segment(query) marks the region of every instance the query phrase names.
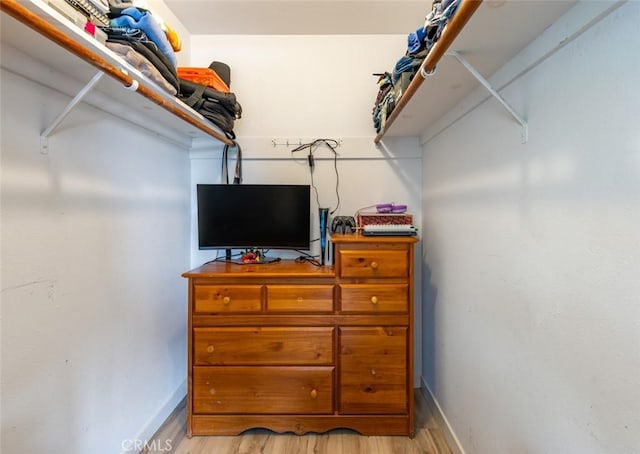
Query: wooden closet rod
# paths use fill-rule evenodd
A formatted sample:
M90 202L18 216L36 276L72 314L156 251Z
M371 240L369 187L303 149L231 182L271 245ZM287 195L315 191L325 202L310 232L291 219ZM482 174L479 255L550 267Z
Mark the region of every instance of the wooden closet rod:
M405 106L410 100L423 82L425 73L430 73L435 69L437 64L472 16L482 3L482 0L464 0L451 20L446 26L441 36L429 52L420 68L391 113L386 120L384 130L379 133L374 140L376 144L380 142L384 134L399 115Z
M0 9L44 36L115 79L121 82L127 87L133 87L135 79L97 54L88 49L40 17L35 14L15 0L0 0ZM168 101L160 96L152 89L142 84L137 84L136 91L181 119L194 126L207 134L228 145L233 145L232 141L209 125L190 116Z

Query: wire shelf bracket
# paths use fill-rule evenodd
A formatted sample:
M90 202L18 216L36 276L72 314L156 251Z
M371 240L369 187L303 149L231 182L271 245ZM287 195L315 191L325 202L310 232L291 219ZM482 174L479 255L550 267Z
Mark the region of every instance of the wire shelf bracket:
M521 136L521 143L525 145L528 141L528 123L518 114L515 111L481 74L457 51L447 51L445 55L453 57L461 63L487 90L495 98L496 98L509 113L522 127Z

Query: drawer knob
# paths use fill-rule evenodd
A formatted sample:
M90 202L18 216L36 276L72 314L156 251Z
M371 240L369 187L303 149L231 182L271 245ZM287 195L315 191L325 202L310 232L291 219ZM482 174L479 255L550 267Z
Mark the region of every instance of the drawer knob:
M223 299L223 304L225 304L226 305L230 303L231 299L229 296L225 296Z
M213 345L208 345L206 351L209 353L213 353L215 349Z
M378 263L374 261L375 262L371 262L370 267L373 269L377 269L378 267Z
M314 401L317 397L317 391L316 389L312 389L310 393L310 396Z
M303 297L297 297L297 301L298 303L302 303L303 301Z
M373 305L374 303L374 305L378 303L378 297L376 296L372 296L370 300Z
M372 369L371 371L371 375L375 376L376 374L376 373L375 369Z

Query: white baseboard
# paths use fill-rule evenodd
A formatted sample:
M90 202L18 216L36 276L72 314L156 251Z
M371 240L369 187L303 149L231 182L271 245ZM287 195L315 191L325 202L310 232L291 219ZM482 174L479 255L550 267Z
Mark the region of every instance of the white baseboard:
M157 413L150 418L150 419L140 431L132 440L141 440L143 445L144 442L151 441L154 435L170 415L185 397L187 393L187 382L186 378L165 402ZM138 451L129 450L123 450L123 454L131 454Z
M421 386L421 391L429 404L432 408L435 416L438 421L439 425L445 429L445 436L454 454L466 454L465 451L460 442L437 400L423 377L420 378Z

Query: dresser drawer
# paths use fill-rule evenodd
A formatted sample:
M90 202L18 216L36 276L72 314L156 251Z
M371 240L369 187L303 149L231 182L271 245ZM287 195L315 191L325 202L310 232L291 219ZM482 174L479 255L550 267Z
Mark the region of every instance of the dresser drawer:
M333 285L267 285L267 312L333 312L333 295L334 289Z
M402 312L406 313L408 310L408 284L339 284L340 306L341 312Z
M340 395L339 412L346 414L402 414L408 412L407 359L407 329L403 327L344 327L339 330L340 348L339 379Z
M254 312L261 312L262 290L262 285L232 285L228 286L218 285L194 285L194 312L199 313L205 312L210 313Z
M348 250L341 250L338 257L341 277L354 278L386 277L390 278L409 277L408 250Z
M193 328L193 360L195 365L331 365L333 361L333 327L222 327L218 328Z
M193 367L193 410L197 414L333 414L333 367L238 367L234 366L220 367Z

